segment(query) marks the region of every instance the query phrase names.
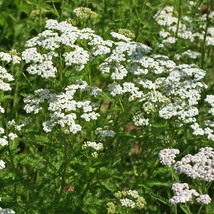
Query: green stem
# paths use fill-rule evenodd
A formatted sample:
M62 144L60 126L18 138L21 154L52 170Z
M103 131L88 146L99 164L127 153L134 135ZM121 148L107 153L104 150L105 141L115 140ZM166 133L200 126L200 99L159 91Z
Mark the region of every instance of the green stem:
M12 152L9 145L8 147L7 145L10 160L12 169L12 171L16 177L16 172L15 165ZM15 181L14 184L14 191L13 198L15 199L13 199L16 203L17 201L17 186Z
M104 12L103 10L102 21L102 26L101 24L102 28L102 38L104 36L105 30L104 32L105 26L105 17L107 13L107 0L103 0L104 2L103 6L104 4L103 8Z
M54 169L52 170L55 170L59 176L62 176L62 172L61 174L60 171L48 160L49 159L45 157L39 150L36 146L32 144L33 147L37 150L41 157L42 156L48 164L49 165Z
M175 36L177 39L179 29L180 21L181 21L181 17L182 13L181 15L182 10L181 12L182 4L182 0L179 0L179 4L178 9L179 7L178 12L178 20L176 28L176 32Z
M135 6L135 10L136 16L138 20L138 24L135 37L135 40L137 40L139 35L139 32L142 27L142 21L144 17L142 16L144 7L145 7L146 1L146 0L145 1L139 0L141 1L137 4L139 4L140 12L138 12L138 10Z
M206 22L206 26L205 30L204 35L202 46L201 61L201 68L203 69L204 68L205 56L206 42L207 35L209 24L209 14L207 11L207 13L206 20L207 18Z
M202 209L204 206L205 205L201 205L197 213L198 214L200 214L201 213Z
M170 167L171 177L172 175L172 181L180 182L179 181L179 179L174 172L173 167Z
M68 162L68 144L65 140L64 145L64 157L63 170L61 178L61 182L60 189L58 196L56 196L56 200L55 198L53 208L53 213L55 213L55 209L59 204L61 200L63 192L66 182L66 176L68 164L69 160Z
M174 208L174 214L177 214L177 205L175 205Z
M191 210L190 210L188 205L186 204L184 205L179 206L181 207L181 208L184 212L184 213L188 214L192 214Z
M91 175L90 180L89 178L86 186L83 191L80 195L80 204L81 202L83 207L83 204L84 198L89 189L90 189L92 181L93 181L94 177L96 177L97 173L97 172L99 168L97 167L94 172L92 176Z
M60 14L60 21L64 20L63 19L63 12L64 0L61 0Z

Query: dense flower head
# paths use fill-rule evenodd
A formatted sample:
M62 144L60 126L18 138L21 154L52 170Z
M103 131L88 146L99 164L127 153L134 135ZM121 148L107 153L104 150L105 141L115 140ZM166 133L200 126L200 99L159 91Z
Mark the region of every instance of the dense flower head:
M6 136L4 128L0 127L0 146L2 146L3 147L8 145L8 137Z
M118 28L118 33L123 35L129 38L134 38L135 36L130 30L126 29L124 29L120 28L119 30Z
M178 160L174 166L174 169L180 173L183 173L194 179L200 179L206 181L213 181L214 179L214 152L212 147L204 147L199 150L199 152L194 155L189 154L185 156L179 161Z
M5 63L19 64L21 60L21 58L16 51L17 50L12 50L8 53L2 52L0 52L0 61L7 62Z
M5 167L5 162L2 160L0 160L0 169L4 169Z
M199 194L196 190L192 189L189 189L189 185L186 183L175 183L172 185L172 189L174 193L174 196L169 200L171 204L176 204L181 203L192 202L193 200L193 196L199 196Z
M12 61L12 58L10 54L4 52L0 52L0 57L1 61L4 61L8 63Z
M207 194L203 194L205 195L199 195L201 196L197 197L196 201L199 203L203 204L207 204L211 203L211 199L209 195Z
M134 208L142 209L146 204L144 197L140 196L138 192L139 191L133 190L126 190L122 191L119 191L114 194L114 195L119 201L120 206L129 208L133 209Z
M103 150L103 144L101 143L97 143L93 141L88 141L84 143L82 147L85 148L89 147L97 151Z
M97 13L93 11L89 8L85 7L80 7L76 8L73 10L77 17L81 20L85 20L90 18L91 19L95 19L98 15Z
M0 213L3 214L15 214L15 213L12 209L6 208L1 208L0 206Z
M92 121L90 120L95 120L99 117L99 113L96 112L97 108L95 104L88 100L79 100L79 101L75 99L75 93L78 91L88 91L92 93L94 88L89 87L85 81L77 81L75 84L69 85L65 88L64 92L58 93L60 94L54 93L50 93L50 90L46 89L39 89L35 91L35 95L26 97L24 100L25 106L24 108L27 113L32 113L37 114L42 110L42 106L44 103L48 103L49 119L43 122L43 128L45 132L50 132L58 123L62 128L67 127L69 128L70 132L75 134L82 130L82 126L74 121L78 118L81 118L87 122ZM81 112L80 115L77 115L77 112Z
M6 91L10 91L11 89L11 87L9 83L7 82L10 82L14 80L13 76L9 73L7 71L4 67L0 66L0 90Z
M192 189L190 189L188 184L186 183L175 183L172 185L172 189L174 193L174 196L169 200L171 204L175 205L180 203L184 203L191 202L191 203L196 201L196 202L204 204L208 204L212 201L211 200L210 196L206 194L202 195L197 192L196 190Z
M74 48L74 50L73 51L68 53L68 52L63 55L65 59L65 62L66 66L70 66L74 64L75 65L75 69L79 71L81 71L85 66L89 60L89 53L85 50L82 48L77 46L73 46Z
M201 53L195 51L189 50L185 51L181 54L182 57L186 57L191 59L195 59L200 58L201 54Z
M139 114L135 114L132 119L134 123L134 125L139 126L148 126L149 124L149 119L144 117L144 114L142 113L137 113Z
M174 163L175 163L175 159L176 155L180 153L181 152L177 149L170 149L166 148L168 149L164 149L159 152L159 158L161 163L169 167L170 166Z
M205 13L203 16L198 16L198 26L196 29L192 23L194 22L193 17L189 16L181 16L179 22L179 26L178 23L178 17L175 16L175 8L171 6L166 6L156 13L154 17L158 25L160 25L163 29L161 30L159 35L162 37L163 41L162 40L162 45L164 46L168 44L173 44L176 42L177 38L190 41L190 42L197 41L198 39L202 41L204 38L204 33L206 26L203 21L207 19L212 20L213 20L213 10L207 17ZM206 43L207 46L213 46L214 44L214 34L213 27L209 26L207 30ZM187 53L188 56L195 58L197 55L191 53ZM194 8L190 6L190 10L192 13L191 9ZM177 33L177 37L175 36Z
M111 137L109 138L113 138L116 134L113 130L108 130L98 127L95 131L96 136L97 134L98 139L102 141L102 140L106 140L104 139Z
M212 115L214 115L214 95L207 95L205 100L211 107L209 111L207 112L210 113Z

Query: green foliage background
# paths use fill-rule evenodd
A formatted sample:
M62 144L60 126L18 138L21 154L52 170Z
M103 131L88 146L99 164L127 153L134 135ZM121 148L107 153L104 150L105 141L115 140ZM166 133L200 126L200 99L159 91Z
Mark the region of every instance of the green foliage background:
M129 118L117 109L120 103L114 103L115 107L112 111L112 116L116 112L114 128L118 131L115 141L119 140L115 149L111 150L113 142L109 141L108 150L95 160L83 153L77 139L70 136L63 138L63 142L59 142L61 132L57 132L53 135L41 135L41 128L38 123L28 128L19 141L12 143L9 148L0 149L2 154L6 153L11 161L9 175L7 171L0 171L0 188L4 201L0 202L0 206L13 208L18 213L34 214L39 213L72 213L77 214L86 213L99 214L106 213L106 207L107 199L113 197L112 193L129 183L133 189L137 188L147 200L147 207L142 211L136 210L131 213L162 214L174 213L167 199L171 197L171 173L157 161L159 149L165 145L163 138L166 134L172 135L171 139L176 139L176 142L172 141L170 147L177 146L184 151L184 155L190 151L194 154L201 146L207 146L207 142L192 137L188 129L182 133L173 126L173 120L167 124L162 121L144 130L134 130L125 133L119 131L121 124L129 122ZM21 51L26 41L40 32L44 29L45 19L55 19L62 21L68 19L76 19L73 10L77 7L89 7L98 14L98 18L94 20L89 20L85 23L77 22L78 27L89 27L106 39L110 38L109 33L120 28L127 28L135 34L135 40L148 45L158 52L157 46L160 41L159 34L160 27L156 23L153 17L155 13L166 5L172 5L179 8L181 1L184 9L188 0L164 0L85 0L0 0L0 51L6 51L14 49ZM8 104L7 108L11 118L2 118L2 125L7 120L12 118L21 119L23 112L17 92L21 93L22 97L33 92L34 88L30 88L26 79L14 67L14 74L19 84L15 83L19 90L13 91L13 97L7 96ZM213 77L213 50L207 50L204 69L209 71L208 76L211 92L214 84L210 77ZM133 142L141 142L143 139L143 149L147 152L139 155L130 156L129 152ZM61 181L61 187L71 184L75 186L75 191L66 193L58 186ZM132 108L133 103L123 107L125 112ZM210 214L214 213L213 202L208 208ZM214 9L214 1L209 1L210 7ZM58 179L70 176L71 180ZM87 129L93 129L99 124L95 124ZM84 137L90 136L90 133L84 133ZM193 212L199 208L192 206ZM175 48L182 50L182 45ZM177 213L184 213L179 208ZM204 1L196 1L199 5ZM42 86L38 80L38 86ZM71 147L69 141L73 142Z

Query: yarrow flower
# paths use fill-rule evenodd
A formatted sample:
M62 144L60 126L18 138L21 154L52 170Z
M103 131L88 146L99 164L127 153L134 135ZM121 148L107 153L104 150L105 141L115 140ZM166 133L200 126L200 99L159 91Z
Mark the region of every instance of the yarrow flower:
M21 59L18 55L17 51L16 50L12 50L8 53L2 52L0 52L0 61L3 61L7 63L18 64L20 63Z
M195 59L200 58L201 54L201 53L194 51L188 50L184 52L181 54L181 56L186 57L193 59Z
M115 204L112 202L108 202L107 205L107 213L110 214L115 214L116 208Z
M12 209L6 208L4 208L4 209L0 207L0 213L3 214L15 214L15 213Z
M4 135L4 136L0 138L0 146L2 146L3 147L8 145L8 141L7 136Z
M0 169L4 169L5 167L5 162L2 160L0 160Z
M113 32L111 32L111 35L112 37L117 39L120 40L128 42L131 41L131 38L127 37L127 36L120 32L119 33Z
M109 137L113 137L117 134L112 130L106 130L102 128L97 128L95 131L95 133L98 137L98 139L103 140L104 140Z
M7 72L7 70L1 66L0 67L0 90L6 91L10 91L11 89L10 84L7 82L10 82L14 80L13 76Z
M169 200L171 204L175 204L173 205L180 203L192 202L193 201L193 197L195 196L199 196L199 194L196 190L192 189L189 189L189 185L186 183L175 183L172 185L172 189L174 193L174 196Z
M89 147L97 151L103 150L103 144L102 143L98 143L90 141L88 141L83 144L83 148L85 148Z
M197 202L203 204L207 204L211 203L211 199L209 195L207 194L203 194L205 195L201 195L198 197L196 199Z
M174 193L174 196L169 200L171 204L175 205L176 204L190 202L195 202L195 201L202 204L207 204L211 203L211 199L209 195L205 194L204 195L200 195L197 191L193 189L189 189L189 185L186 183L175 183L172 185L172 189Z
M118 206L120 206L125 207L133 209L133 208L142 209L146 204L146 202L143 196L142 198L136 190L129 190L125 191L119 191L114 194L114 196L118 199L119 199L120 204L119 202Z
M85 20L90 18L91 19L95 19L98 15L97 13L93 11L89 8L85 7L80 7L76 8L73 10L77 17L82 20Z
M134 125L139 126L148 126L149 124L149 119L144 117L144 114L143 113L139 113L139 114L134 115L132 119L133 119Z
M75 45L75 50L71 52L67 52L63 54L64 58L65 58L65 62L66 66L75 65L75 68L79 71L81 71L85 66L89 60L89 55L87 51L80 47L76 46Z
M127 198L123 198L119 200L121 201L120 202L122 206L131 208L135 208L136 204L135 202Z
M200 179L206 181L213 181L214 179L214 151L212 147L204 147L199 150L199 152L194 155L189 154L185 156L179 161L176 162L174 166L174 169L180 173L183 173L190 177L194 179Z
M46 89L42 89L36 90L34 96L29 96L24 99L24 103L26 104L24 108L27 113L31 113L38 114L42 108L41 105L47 102L48 106L49 116L49 120L43 122L43 130L46 132L51 132L54 127L58 124L63 128L67 126L71 133L75 134L82 130L82 126L74 121L79 117L88 122L92 120L96 120L100 115L96 112L97 108L95 104L88 100L76 100L75 95L76 91L82 91L80 92L88 91L88 84L84 81L78 81L74 84L70 85L65 88L65 92L62 92L58 94L54 93L50 93L50 90ZM77 115L78 111L82 112Z
M191 42L197 41L198 39L202 41L204 39L204 35L203 34L206 27L205 20L210 19L208 20L212 20L214 12L212 10L206 17L206 12L202 17L201 15L197 17L198 21L202 24L198 25L196 25L197 27L196 29L194 24L193 26L192 23L194 21L192 16L181 16L179 20L175 16L173 12L175 9L171 6L166 6L156 13L154 17L158 25L162 26L163 29L161 30L160 35L163 39L162 43L163 47L167 44L172 44L178 39L187 40ZM214 44L214 32L213 27L209 26L207 30L206 40L206 45L209 46L213 46ZM192 52L188 52L184 54L184 55L189 57L193 59L194 59L200 56L199 55ZM189 0L189 7L190 11L188 11L190 14L194 12L196 16L201 13L197 13L191 9L196 7L191 6L191 4L192 5ZM177 38L174 36L175 34ZM176 24L179 23L179 25Z
M177 149L172 149L166 148L168 149L164 149L159 152L159 156L160 162L164 165L168 166L169 167L173 164L175 163L175 159L176 155L180 153L181 152Z
M120 29L122 28L118 29L118 33L123 35L127 37L132 39L133 38L136 36L129 30L127 29Z

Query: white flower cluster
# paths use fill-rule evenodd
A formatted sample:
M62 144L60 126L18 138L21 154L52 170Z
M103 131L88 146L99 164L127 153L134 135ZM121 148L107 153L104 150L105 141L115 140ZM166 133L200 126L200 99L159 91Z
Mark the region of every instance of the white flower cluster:
M114 48L109 56L99 66L102 73L110 76L113 82L108 85L109 94L114 97L124 95L128 96L128 100L131 101L137 100L142 103L142 111L148 114L159 111L159 116L166 119L170 119L173 117L184 123L194 123L199 112L197 108L197 105L201 97L202 90L207 87L202 81L206 73L204 70L196 68L195 65L191 65L185 64L177 66L174 62L168 59L168 57L160 55L155 55L147 56L150 50L149 47L143 46L133 42L127 41L120 42L114 42ZM140 117L136 114L133 118L133 122L139 125L148 125L148 118L145 114Z
M179 161L176 162L174 166L174 169L180 173L183 173L194 179L200 179L206 181L214 181L214 151L212 147L204 147L199 150L199 152L194 155L189 154L185 156Z
M22 123L18 125L15 121L15 120L8 121L7 124L7 129L11 130L12 128L12 130L20 132L23 127L29 124L29 123L31 119L27 117L25 117L22 121Z
M1 147L6 146L8 145L8 139L6 135L5 134L5 130L2 128L0 128L0 136L1 134L0 141L0 146L3 146Z
M112 37L117 39L120 40L127 42L131 41L131 39L121 34L114 32L112 32L110 33Z
M97 13L93 12L90 8L84 7L77 7L79 8L75 8L73 11L78 18L82 20L91 19L93 19L97 17L98 15Z
M22 52L22 56L23 60L27 63L31 63L26 70L31 74L36 74L46 78L52 77L56 77L57 71L58 73L54 60L58 57L62 55L66 66L71 66L78 71L82 71L91 58L92 56L96 56L105 54L111 52L110 48L114 42L110 41L104 41L101 37L94 34L94 31L88 28L85 28L81 30L64 21L59 23L55 20L47 20L46 25L46 30L26 42L27 49ZM91 48L91 53L80 45L81 41L85 41L86 39L88 44ZM66 52L60 53L60 47L62 47Z
M174 165L175 161L176 155L180 153L181 152L177 149L172 149L166 148L168 149L164 149L159 152L159 156L160 162L164 165L170 167L173 163Z
M28 124L29 120L29 118L25 118L21 124L20 125L16 124L17 123L13 120L7 122L7 131L4 131L6 130L1 127L0 128L0 146L6 146L8 145L10 140L12 141L17 138L18 138L17 132L20 132L22 128ZM7 132L7 135L6 133Z
M163 38L162 45L161 43L160 47L165 45L168 44L173 44L176 42L177 38L175 36L177 31L177 37L181 39L188 40L192 42L199 40L203 41L204 37L204 33L206 26L207 25L203 23L203 20L206 20L206 14L197 17L199 23L200 22L201 22L200 27L196 29L194 29L194 25L192 25L193 21L191 16L182 16L178 26L178 18L174 16L174 7L170 6L165 6L164 8L157 12L155 16L154 17L158 25L162 26L165 29L161 30L161 31L159 35ZM209 46L214 46L214 28L210 26L207 31L208 31L206 38L206 45ZM212 11L209 15L209 20L213 20L214 16L214 12Z
M49 95L50 91L47 89L39 89L34 92L35 93L33 96L29 96L25 98L24 97L24 102L26 105L24 107L24 111L25 109L26 113L32 113L32 111L35 115L36 114L43 108L39 106L41 105L39 104L42 104L47 100L49 99Z
M67 52L63 54L63 55L65 59L65 65L68 66L75 65L75 69L79 71L83 70L85 66L89 60L89 53L81 47L80 47L76 45L72 47L75 49L71 52Z
M4 161L0 159L0 169L4 169L5 167L5 162Z
M136 204L135 206L135 202L127 198L124 198L120 199L120 202L122 206L131 208L135 208Z
M186 57L192 59L196 59L201 57L201 53L195 51L189 50L185 51L181 54L182 57Z
M207 95L205 100L208 104L209 102L209 104L211 107L211 109L209 111L210 114L214 115L214 95Z
M206 128L204 130L204 134L207 135L207 138L213 141L214 141L214 121L213 119L209 119L205 121L205 124ZM207 95L205 101L209 104L210 108L208 112L211 116L210 118L213 118L214 114L214 95Z
M196 122L190 126L193 130L193 134L197 136L206 136L209 140L214 141L214 120L212 119L214 115L214 95L206 95L205 102L208 103L209 107L208 111L209 117L209 119L205 120L203 120L200 124L197 122Z
M18 64L19 64L21 60L21 56L20 58L16 53L12 53L16 51L14 50L12 50L11 53L0 52L0 61L3 61L7 63Z
M149 124L149 119L144 117L144 114L142 113L137 113L139 114L135 114L132 119L134 123L134 125L139 126L148 126Z
M7 82L10 82L14 80L13 76L7 72L7 71L4 67L0 66L0 90L4 91L8 91L11 90L10 84Z
M180 153L181 152L177 149L169 149L169 148L161 150L159 153L159 158L162 164L163 164L169 167L169 166L173 165L173 167L177 172L186 174L188 176L194 179L198 179L211 182L212 181L214 181L214 151L212 147L204 147L199 150L199 152L194 155L188 154L181 159L181 160L176 162L175 159L176 155Z
M130 82L126 82L122 84L122 87L120 84L114 83L108 85L108 88L111 96L115 97L117 95L121 95L126 93L130 93L131 94L129 98L129 101L131 101L137 98L140 99L142 97L143 93L144 92L139 91L139 88L135 86L135 84Z
M125 191L119 191L114 194L115 197L118 198L122 207L132 208L136 208L141 209L145 206L146 202L144 198L145 197L140 196L138 192L135 190L129 190Z
M175 205L176 204L180 203L193 202L196 197L196 202L204 204L209 204L211 202L211 198L207 194L203 195L200 195L197 191L193 189L189 189L189 185L186 183L175 183L172 185L172 189L174 193L174 196L169 200L171 204Z
M84 150L88 148L90 148L94 151L91 152L92 157L96 159L97 157L98 159L99 153L99 152L103 150L104 146L103 148L103 143L98 143L94 141L86 141L88 142L84 142L83 146L82 144L82 149Z
M105 130L101 128L97 128L95 131L95 133L98 137L98 139L102 141L103 140L104 140L109 137L113 137L112 138L117 134L112 130Z
M197 202L203 204L207 204L211 203L211 199L209 195L207 194L203 194L205 195L199 195L196 199Z
M0 90L5 91L10 91L11 89L10 82L14 80L14 78L4 67L0 66ZM0 61L1 61L4 63L2 64L7 63L16 64L20 63L21 59L20 57L14 54L4 53L6 52L0 52ZM0 104L0 113L5 113L5 109L1 106L1 102Z
M96 120L98 118L99 114L95 112L97 108L95 104L88 100L83 100L77 101L75 98L75 93L78 91L87 91L92 88L89 87L85 81L78 81L74 84L70 85L65 88L65 92L62 92L58 94L54 93L50 93L49 89L40 89L35 91L35 95L26 97L24 100L25 105L24 108L27 113L32 113L36 114L43 109L41 105L46 103L48 104L49 118L51 118L43 123L43 130L46 132L51 132L53 128L58 124L63 128L68 127L70 132L74 134L82 130L82 126L74 121L78 118L78 120L81 118L88 122L92 120ZM80 112L79 114L76 112Z
M93 141L94 142L90 141L88 141L83 144L83 148L85 148L89 147L97 151L103 150L103 143L97 143Z
M201 81L206 74L204 70L193 67L190 65L180 65L175 68L169 75L167 78L161 80L163 85L164 83L167 96L173 100L159 111L159 116L168 119L175 116L180 120L185 123L195 123L196 121L195 116L197 116L199 112L197 108L197 105L201 97L201 93L203 89L208 87Z
M59 55L56 52L52 51L50 51L46 54L40 54L37 49L36 47L31 47L29 44L30 48L28 48L22 52L22 59L27 63L32 63L27 69L26 68L27 72L33 75L36 74L41 76L45 78L54 77L55 77L57 71L56 67L53 66L53 64L52 60Z
M15 214L15 213L12 209L6 208L4 208L4 209L0 207L0 213L3 214Z
M179 54L175 54L174 58L175 60L186 59L189 61L191 59L196 60L194 59L199 59L201 57L201 53L200 53L196 51L188 50L184 51L183 53Z

